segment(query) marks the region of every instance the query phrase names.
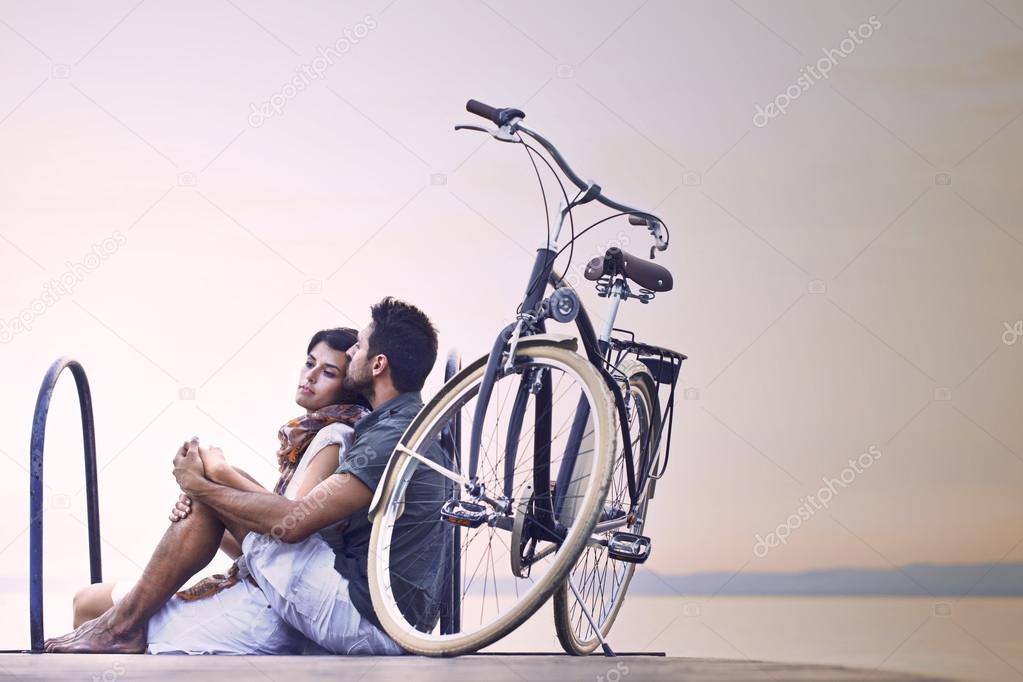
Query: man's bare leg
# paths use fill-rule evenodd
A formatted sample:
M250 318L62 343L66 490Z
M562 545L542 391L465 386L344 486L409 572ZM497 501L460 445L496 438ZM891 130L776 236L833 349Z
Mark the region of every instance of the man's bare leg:
M83 653L143 653L146 647L146 626L149 620L191 576L204 568L214 557L219 547L225 528L212 509L202 503L194 502L189 516L184 520L171 524L156 548L140 579L124 598L101 616L84 624L73 632L62 637L46 640L46 652Z

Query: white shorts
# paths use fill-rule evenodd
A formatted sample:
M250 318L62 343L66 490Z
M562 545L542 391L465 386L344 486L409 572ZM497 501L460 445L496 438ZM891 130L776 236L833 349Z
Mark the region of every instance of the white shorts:
M147 653L154 654L302 654L307 644L306 638L285 622L272 608L260 589L246 579L216 594L196 601L186 601L174 595L149 621L147 631ZM127 591L116 585L111 597L116 604Z
M249 533L242 543L243 556L239 561L258 584L273 610L295 629L330 653L352 655L397 655L405 653L402 648L371 622L363 618L350 600L347 581L334 569L335 553L317 533L299 543L285 543L263 534Z

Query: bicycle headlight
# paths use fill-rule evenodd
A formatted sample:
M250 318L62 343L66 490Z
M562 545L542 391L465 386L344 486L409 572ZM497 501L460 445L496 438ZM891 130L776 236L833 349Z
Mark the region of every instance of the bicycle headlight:
M574 290L566 288L562 288L555 291L549 298L549 308L551 316L557 321L563 323L568 323L573 321L579 313L580 307L580 302L578 296Z

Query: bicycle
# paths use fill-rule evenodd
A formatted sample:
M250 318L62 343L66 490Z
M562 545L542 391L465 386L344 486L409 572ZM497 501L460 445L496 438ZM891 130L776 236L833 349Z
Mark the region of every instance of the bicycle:
M555 628L562 646L571 654L588 654L599 645L611 656L606 637L621 606L636 565L648 559L652 544L642 532L655 485L667 469L676 386L685 354L637 341L631 332L613 327L621 303L631 298L647 303L674 286L669 270L613 247L587 264L584 276L612 306L599 337L577 293L554 271L556 259L569 248L569 267L577 238L611 218L627 216L631 224L645 226L654 240L649 257L668 248L670 235L659 217L609 199L597 184L583 182L548 139L522 125L525 113L513 108L498 109L470 99L466 110L491 121L497 129L461 124L454 129L482 131L503 142L524 145L539 181L547 215L547 240L539 250L514 320L497 337L490 352L457 372L411 423L393 454L370 507L373 526L367 564L373 606L384 630L409 652L443 657L473 652L500 639L530 617L548 598L554 597ZM417 624L400 608L395 590L423 588L422 577L391 564L391 549L418 528L401 523L405 504L432 505L445 528L444 546L432 548L442 559L447 584L436 600L429 625ZM617 212L576 233L572 210L594 200ZM537 158L544 162L560 186L562 196L553 225ZM406 497L411 479L420 471L440 480L429 499ZM540 145L579 192L571 200L554 166L523 135ZM547 322L574 324L579 338L547 333ZM422 454L438 443L445 454L443 464ZM572 239L560 249L557 244L567 220ZM660 388L669 393L662 412L659 397Z

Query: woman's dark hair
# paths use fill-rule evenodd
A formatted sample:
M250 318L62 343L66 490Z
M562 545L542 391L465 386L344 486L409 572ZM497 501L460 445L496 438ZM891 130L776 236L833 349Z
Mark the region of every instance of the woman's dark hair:
M340 327L329 329L321 330L315 333L309 343L307 349L307 354L310 353L315 346L322 341L334 350L345 352L358 341L358 331L350 328Z
M320 330L313 335L307 347L307 354L311 353L312 349L322 341L334 350L345 353L358 341L358 332L350 328L339 327L330 329ZM349 393L341 387L334 402L359 405L368 409L372 407L363 397Z
M373 328L368 340L368 353L371 357L380 354L387 356L391 372L391 379L396 390L402 393L421 390L436 360L438 348L437 332L428 317L417 307L391 297L387 297L371 307Z

